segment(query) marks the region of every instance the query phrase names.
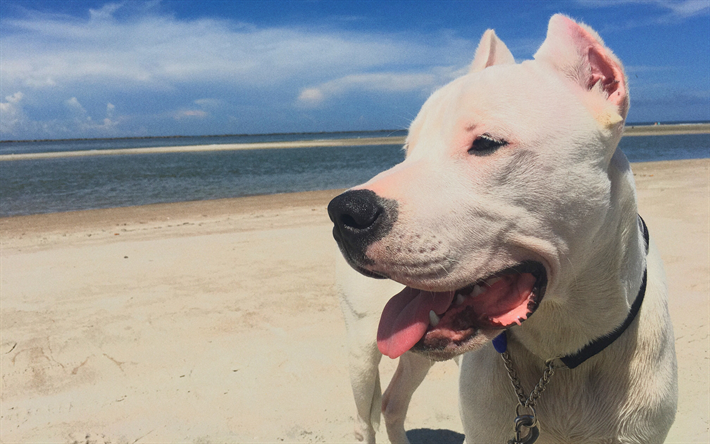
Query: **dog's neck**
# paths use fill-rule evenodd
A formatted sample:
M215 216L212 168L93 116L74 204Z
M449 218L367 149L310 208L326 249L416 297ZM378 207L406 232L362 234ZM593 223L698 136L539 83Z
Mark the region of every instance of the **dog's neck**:
M644 239L638 228L636 199L633 175L626 157L617 148L610 162L609 177L611 184L611 201L619 207L611 209L590 245L588 252L585 256L565 265L565 279L554 288L549 288L544 302L533 316L521 326L513 329L510 333L516 342L542 360L572 354L596 339L610 333L623 323L638 293L646 264Z

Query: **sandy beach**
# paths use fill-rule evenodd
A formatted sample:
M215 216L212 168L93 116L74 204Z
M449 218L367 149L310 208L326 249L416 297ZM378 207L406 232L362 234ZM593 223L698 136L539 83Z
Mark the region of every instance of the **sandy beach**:
M353 442L354 407L346 368L345 331L334 289L334 258L336 251L325 206L339 191L327 191L17 217L0 219L0 374L0 442L5 443L204 443ZM676 421L667 443L708 443L710 434L710 159L634 164L641 212L666 263L679 366L680 402ZM412 400L407 426L412 442L462 443L457 403L457 366L449 362L436 365ZM385 385L397 363L385 358L382 367Z

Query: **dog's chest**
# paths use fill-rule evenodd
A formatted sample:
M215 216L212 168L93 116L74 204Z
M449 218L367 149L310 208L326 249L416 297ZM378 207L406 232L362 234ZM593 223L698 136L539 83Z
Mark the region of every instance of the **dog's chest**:
M539 423L540 436L535 444L590 443L614 443L619 431L619 425L624 414L621 410L625 404L623 394L628 392L623 388L624 378L612 378L608 375L592 372L560 369L555 372L545 390L537 399L536 410ZM467 436L480 436L480 442L508 442L513 436L517 399L506 371L499 363L501 357L491 353L489 357L494 360L482 359L462 363L462 384L467 377L480 382L461 386L461 409L470 411L465 425ZM537 368L521 366L519 373L521 387L528 394L539 381L542 371Z

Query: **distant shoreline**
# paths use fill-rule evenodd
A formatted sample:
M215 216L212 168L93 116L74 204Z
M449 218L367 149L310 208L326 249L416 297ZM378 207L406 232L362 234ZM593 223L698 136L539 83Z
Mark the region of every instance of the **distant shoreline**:
M55 152L0 155L0 161L71 157L94 156L168 153L247 150L264 149L277 149L321 147L361 146L380 145L400 145L404 143L405 137L378 137L380 138L346 139L330 139L274 142L243 143L176 146L95 150Z
M710 123L700 123L698 124L671 124L649 125L628 125L625 127L624 136L638 136L661 135L697 134L710 134Z
M171 139L179 139L200 138L204 139L213 138L256 137L271 136L301 136L306 134L316 136L321 135L352 134L365 133L367 134L380 133L390 134L398 132L406 132L408 129L382 129L380 130L335 131L294 132L262 133L228 134L200 135L180 135L158 136L141 136L82 138L50 139L3 140L0 140L0 145L4 143L32 143L55 142L68 142L77 141L81 142L92 141L136 140ZM308 139L311 140L320 140L318 139Z
M389 136L383 137L309 140L270 142L197 145L115 149L33 153L0 155L0 161L5 161L39 159L71 157L165 153L216 151L250 150L259 149L279 149L313 147L371 146L376 145L404 145L406 136ZM641 136L695 134L710 134L710 123L702 123L700 124L644 125L632 125L625 128L624 136Z

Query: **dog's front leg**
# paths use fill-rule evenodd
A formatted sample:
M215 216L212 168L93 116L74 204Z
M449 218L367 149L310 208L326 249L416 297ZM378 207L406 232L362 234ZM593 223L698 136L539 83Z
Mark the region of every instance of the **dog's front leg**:
M374 343L365 344L350 344L349 357L349 368L351 384L357 411L357 420L355 428L355 435L358 440L370 444L375 444L376 440L375 436L380 420L381 386L378 366L382 356Z
M380 422L382 393L378 366L382 357L376 343L376 336L380 314L387 300L402 289L402 285L392 281L371 279L361 275L348 266L339 253L336 260L336 286L347 331L348 363L351 384L357 411L357 420L355 432L356 438L369 444L375 444L375 434Z
M405 432L404 423L412 395L422 382L434 362L420 355L411 352L407 352L399 358L398 366L382 399L382 410L389 439L392 444L410 444Z

